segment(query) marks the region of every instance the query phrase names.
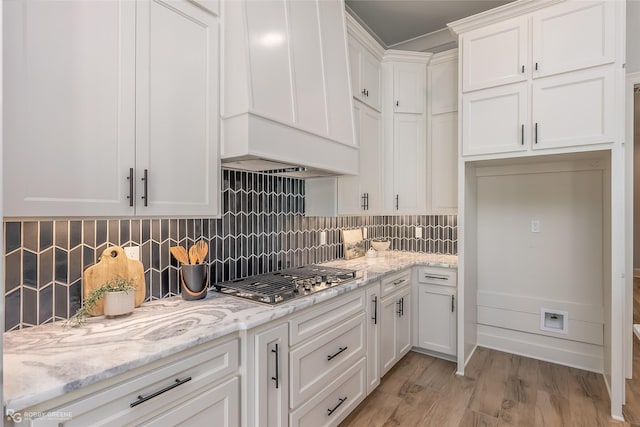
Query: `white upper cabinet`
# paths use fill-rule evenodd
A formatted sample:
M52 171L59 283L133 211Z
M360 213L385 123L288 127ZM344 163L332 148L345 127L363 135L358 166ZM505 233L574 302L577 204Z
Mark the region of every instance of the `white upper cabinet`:
M168 3L157 1L137 1L136 98L136 170L138 186L136 208L137 215L211 215L216 213L219 195L218 112L218 43L219 31L218 18L185 0Z
M527 83L523 82L466 94L463 98L462 111L463 155L468 155L522 151L528 149L530 137L529 104L527 89Z
M393 100L394 112L399 113L414 113L421 114L425 112L426 96L426 64L397 62L393 64L394 82L393 90L394 96Z
M227 162L256 158L342 174L358 173L358 153L354 140L351 91L349 77L344 4L339 0L320 0L302 1L282 0L262 1L242 0L223 2L223 27L224 55L222 69L222 131L221 158ZM266 170L273 167L265 162Z
M352 37L349 37L349 59L353 97L363 102L373 108L379 111L381 106L381 93L382 73L380 61L366 48Z
M135 210L129 206L129 169L135 167L135 3L127 1L93 2L71 1L45 2L41 0L4 3L4 179L5 185L4 214L8 216L107 215L131 215Z
M393 181L394 185L393 198L393 212L407 214L417 214L424 212L426 195L426 139L424 131L425 127L424 116L412 114L394 114Z
M462 91L466 92L526 80L529 67L529 21L527 17L519 17L465 33L461 39L462 82Z
M456 50L453 55L448 52L434 55L433 59L428 68L428 98L430 101L430 113L433 115L458 111L458 60ZM441 61L440 57L444 58Z
M542 77L565 72L615 62L615 1L570 1L535 13L532 18L532 25L533 77Z
M6 90L5 180L22 184L6 188L5 214L15 216L100 216L155 215L215 216L219 214L218 107L218 18L188 1L163 2L142 0L137 1L91 2L71 0L55 2L28 1L9 4L5 14L7 37L5 85Z

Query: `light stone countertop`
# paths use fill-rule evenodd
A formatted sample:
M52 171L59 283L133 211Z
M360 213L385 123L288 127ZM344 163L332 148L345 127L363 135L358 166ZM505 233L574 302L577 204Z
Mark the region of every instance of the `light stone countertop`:
M331 261L324 265L358 270L357 278L350 282L276 306L271 306L209 292L207 298L199 301L186 301L178 297L148 302L137 308L131 316L117 319L106 319L102 316L90 319L79 328L64 328L60 322L4 333L4 392L5 408L18 411L152 362L240 330L248 330L363 286L388 274L417 265L430 265L457 269L457 256L393 251L384 257Z

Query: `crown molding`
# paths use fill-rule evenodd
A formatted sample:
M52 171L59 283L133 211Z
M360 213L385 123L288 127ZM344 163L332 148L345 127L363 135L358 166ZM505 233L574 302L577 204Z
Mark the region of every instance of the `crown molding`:
M429 63L433 55L432 53L397 50L386 50L382 59L382 62L398 61L407 62L411 62L427 64Z
M353 38L368 49L380 61L384 55L385 49L384 45L370 34L370 30L365 29L366 24L360 20L348 6L346 6L348 13L346 13L347 33Z
M434 54L433 55L430 62L430 65L436 65L445 62L453 61L454 60L458 60L458 47L453 49L442 52Z

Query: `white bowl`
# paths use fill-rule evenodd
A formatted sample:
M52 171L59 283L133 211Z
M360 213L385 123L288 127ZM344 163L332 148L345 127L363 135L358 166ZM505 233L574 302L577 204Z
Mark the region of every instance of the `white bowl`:
M381 252L386 251L390 246L390 241L379 241L371 240L371 245L376 251Z

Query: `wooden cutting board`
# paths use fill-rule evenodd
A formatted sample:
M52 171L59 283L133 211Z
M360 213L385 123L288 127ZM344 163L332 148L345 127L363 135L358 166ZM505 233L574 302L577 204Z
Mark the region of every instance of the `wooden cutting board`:
M132 285L136 287L134 306L137 307L141 305L145 298L146 294L146 289L143 265L140 261L129 259L122 248L117 246L113 246L105 249L96 264L87 268L83 274L83 299L86 299L90 293L112 279L123 279L130 278L134 279ZM104 311L103 308L103 300L99 300L94 308L90 313L93 316L102 315Z

